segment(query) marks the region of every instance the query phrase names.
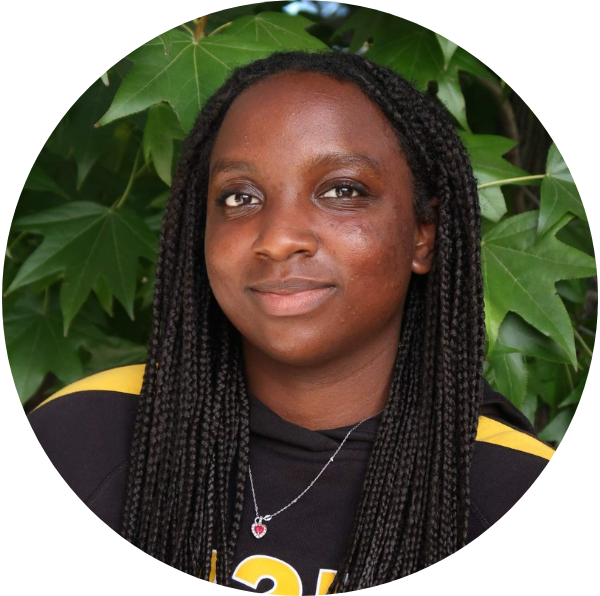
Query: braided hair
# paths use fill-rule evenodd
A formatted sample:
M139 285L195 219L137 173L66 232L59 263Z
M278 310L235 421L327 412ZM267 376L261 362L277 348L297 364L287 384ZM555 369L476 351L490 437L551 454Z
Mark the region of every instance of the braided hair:
M216 582L231 586L234 552L240 529L249 458L249 400L244 376L240 337L215 300L208 281L203 246L210 155L217 133L228 109L239 94L256 82L283 71L315 72L355 84L381 110L396 133L399 145L412 173L414 210L421 221L434 218L429 199L436 198L438 227L433 267L427 275L412 275L405 303L400 340L387 402L372 451L348 549L330 588L330 593L355 590L388 582L422 569L457 551L466 543L469 508L469 475L481 396L484 343L483 291L480 264L480 214L476 184L467 153L444 109L396 73L357 55L333 51L311 52L280 52L234 70L229 79L206 103L184 145L162 226L153 303L153 322L132 447L122 534L126 539L158 559L194 576L209 579L213 551L217 551Z

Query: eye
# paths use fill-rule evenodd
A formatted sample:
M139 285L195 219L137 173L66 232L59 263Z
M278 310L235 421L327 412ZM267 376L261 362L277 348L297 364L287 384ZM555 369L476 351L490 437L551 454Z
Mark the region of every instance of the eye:
M339 185L334 187L322 195L320 195L324 198L351 198L361 196L361 194L355 187L348 185Z
M245 193L233 193L231 194L222 196L217 201L227 207L233 208L249 205L255 205L260 203L259 199L252 195Z

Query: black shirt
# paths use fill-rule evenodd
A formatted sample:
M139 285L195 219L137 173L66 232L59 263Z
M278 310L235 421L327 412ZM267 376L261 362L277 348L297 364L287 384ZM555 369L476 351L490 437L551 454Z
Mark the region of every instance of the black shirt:
M259 593L269 591L277 582L279 594L324 594L347 548L367 466L380 416L366 421L353 431L335 459L310 490L297 502L268 522L266 535L258 540L252 535L251 526L256 515L249 482L246 488L241 532L236 551L232 586ZM29 419L40 443L63 478L92 511L116 531L120 530L125 496L128 459L144 365L134 365L109 370L70 385L50 398L30 414ZM472 541L505 514L532 484L553 454L552 449L537 439L527 419L507 400L486 385L471 472L471 504L468 540ZM250 462L260 515L273 514L298 496L324 467L352 426L332 430L312 431L285 421L252 396L250 426Z

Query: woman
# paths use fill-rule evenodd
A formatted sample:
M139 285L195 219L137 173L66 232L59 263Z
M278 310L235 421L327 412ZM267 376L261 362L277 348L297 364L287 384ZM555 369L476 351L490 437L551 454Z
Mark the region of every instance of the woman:
M239 588L285 594L340 592L381 584L417 571L455 552L504 514L536 478L553 452L533 437L529 424L506 400L483 385L484 315L480 259L480 217L476 185L466 152L444 110L394 72L350 53L279 53L236 70L202 110L186 142L163 223L154 296L154 321L138 406L142 366L111 370L74 385L31 415L32 425L58 469L88 505L128 540L155 557L186 572Z

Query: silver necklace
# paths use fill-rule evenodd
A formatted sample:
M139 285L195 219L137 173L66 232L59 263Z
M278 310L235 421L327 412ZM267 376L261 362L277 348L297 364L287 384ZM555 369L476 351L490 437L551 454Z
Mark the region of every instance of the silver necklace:
M267 531L267 527L265 523L270 521L275 517L293 505L310 490L327 468L333 461L353 431L364 422L382 413L383 409L381 411L362 420L350 429L334 453L312 481L301 493L285 506L272 514L262 515L259 514L253 479L250 464L248 468L252 493L256 516L251 527L252 534L258 539L264 537Z

